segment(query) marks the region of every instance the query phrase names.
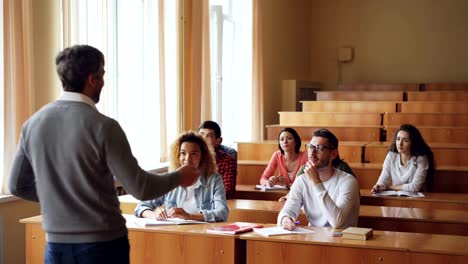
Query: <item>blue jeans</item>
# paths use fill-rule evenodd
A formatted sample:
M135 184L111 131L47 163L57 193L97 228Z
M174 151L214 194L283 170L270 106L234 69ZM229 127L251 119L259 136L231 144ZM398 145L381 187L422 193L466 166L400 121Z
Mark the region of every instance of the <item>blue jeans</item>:
M45 263L50 264L76 264L90 264L101 263L124 264L129 264L129 252L130 248L128 238L129 237L125 236L115 240L102 242L84 243L70 244L72 243L53 243L47 242L45 253Z

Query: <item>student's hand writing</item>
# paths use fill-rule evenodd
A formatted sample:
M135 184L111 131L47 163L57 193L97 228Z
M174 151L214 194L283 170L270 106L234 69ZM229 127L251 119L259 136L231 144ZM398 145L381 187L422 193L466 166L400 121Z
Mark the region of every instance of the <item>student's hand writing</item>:
M191 186L199 177L200 176L200 172L199 169L193 167L188 165L183 165L177 170L181 175L180 185L183 187Z
M181 208L174 207L172 208L171 208L169 212L169 216L175 218L179 218L187 220L191 219L190 218L190 214L188 214L185 210Z
M376 184L376 186L375 184L371 190L371 193L377 193L382 191L386 189L385 185L380 184Z
M157 207L154 211L156 220L157 219L158 220L166 220L168 216L167 214L164 206L159 206L161 207Z
M286 216L282 218L281 223L282 228L286 229L291 231L296 229L296 226L295 221L291 218Z

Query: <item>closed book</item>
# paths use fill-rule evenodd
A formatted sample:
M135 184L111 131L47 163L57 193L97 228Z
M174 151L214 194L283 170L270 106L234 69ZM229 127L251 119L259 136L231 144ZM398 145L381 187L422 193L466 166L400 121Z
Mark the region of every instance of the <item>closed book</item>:
M343 235L342 238L346 239L365 240L366 240L372 237L373 235L373 230L368 228L350 227L342 231Z
M259 224L240 222L235 222L235 223L219 226L206 229L208 233L230 234L238 234L253 231L253 228L261 228L264 226Z

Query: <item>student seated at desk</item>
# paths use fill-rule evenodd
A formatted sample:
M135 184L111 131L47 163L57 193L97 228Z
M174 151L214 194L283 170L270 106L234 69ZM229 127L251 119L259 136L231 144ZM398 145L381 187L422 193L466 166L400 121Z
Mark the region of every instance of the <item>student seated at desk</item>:
M198 131L199 135L203 137L209 146L212 150L215 156L215 160L217 167L217 171L223 178L225 188L226 192L226 198L231 199L235 198L237 170L237 158L235 159L230 155L223 150L227 147L221 148L222 137L221 136L221 130L219 126L215 121L207 120L200 124ZM237 156L237 153L234 149L234 151Z
M340 158L339 153L336 158L332 160L332 165L334 168L342 171L352 175L355 177L356 177L350 166L344 160ZM305 163L300 169L298 173L297 172L297 177L303 174L304 173L305 165ZM287 199L288 195L285 195L278 199L278 201L283 202L285 202ZM312 160L313 156L312 157L312 152L308 152L308 159L311 160Z
M296 227L295 221L299 214L302 206L311 226L330 226L334 228L346 228L352 226L357 226L358 221L360 204L358 183L355 177L350 174L334 168L332 162L338 155L338 140L335 135L326 129L319 129L314 132L313 137L310 143L306 145L308 151L311 157L307 163L304 170L304 174L300 175L292 186L285 204L278 216L277 223L285 229L292 230Z
M421 134L417 128L409 124L403 124L394 135L383 165L382 171L377 183L372 189L372 193L377 193L386 190L399 190L413 192L418 192L431 186L432 176L434 172L434 159L433 154L430 148L425 142Z
M163 196L153 200L140 202L133 213L138 217L153 218L162 220L171 217L211 222L218 222L227 221L229 212L226 200L226 194L222 177L216 173L216 167L215 160L204 139L200 136L192 132L185 132L179 136L171 146L171 169L176 169L183 165L189 165L200 169L201 174L198 179L192 186L186 187L179 187Z
M296 178L297 173L300 167L307 162L307 152L300 151L301 145L301 140L297 132L291 128L285 128L279 133L278 140L278 146L279 150L273 153L272 157L267 167L260 178L260 184L266 186L281 185L289 188ZM275 176L274 173L277 168L279 172L279 176Z

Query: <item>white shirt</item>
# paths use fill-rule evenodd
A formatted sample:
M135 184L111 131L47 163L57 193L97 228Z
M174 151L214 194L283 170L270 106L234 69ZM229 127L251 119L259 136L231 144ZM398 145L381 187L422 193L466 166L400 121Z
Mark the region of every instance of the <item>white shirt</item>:
M289 193L285 204L278 216L278 225L281 226L281 221L284 216L290 217L293 219L297 219L302 206L304 210L310 225L339 228L346 228L352 226L357 226L358 222L360 204L358 184L356 178L349 174L336 169L331 178L325 182L315 184L304 174L297 177Z
M63 91L61 95L57 100L68 101L74 101L86 103L92 107L97 110L95 103L91 98L85 95L80 93Z
M198 209L195 198L195 194L194 190L197 185L196 183L188 187L186 187L186 198L184 202L183 200L182 207L186 212L190 214L194 214L199 213L200 210Z
M402 185L402 190L412 192L417 192L423 189L427 174L429 166L428 160L426 156L414 156L404 165L401 164L400 155L401 154L389 151L386 156L381 174L377 182L378 184L382 184L386 186L393 185Z

